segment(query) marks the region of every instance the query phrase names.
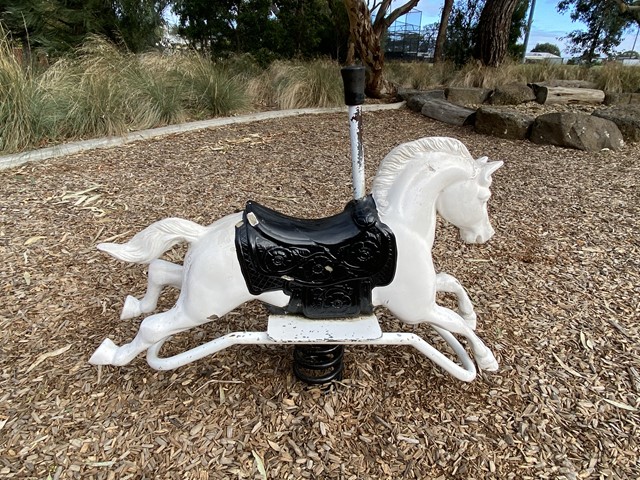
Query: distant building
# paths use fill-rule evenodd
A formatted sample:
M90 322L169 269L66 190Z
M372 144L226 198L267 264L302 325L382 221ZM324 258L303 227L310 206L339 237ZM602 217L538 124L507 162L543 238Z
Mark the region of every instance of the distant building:
M525 63L541 63L543 62L555 64L563 64L563 58L559 56L546 52L530 52L525 55Z

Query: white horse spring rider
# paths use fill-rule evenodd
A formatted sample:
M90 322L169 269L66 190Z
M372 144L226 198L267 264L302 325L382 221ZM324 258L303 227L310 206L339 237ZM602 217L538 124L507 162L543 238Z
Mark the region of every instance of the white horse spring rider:
M484 243L495 233L489 222L487 209L493 172L501 166L503 162L488 162L486 156L475 161L461 141L450 138L430 137L403 144L393 149L383 160L374 181L372 191L381 221L390 227L396 238L398 251L396 272L391 285L375 288L372 293L373 304L386 307L399 319L408 324L429 323L453 349L461 364L455 362L413 333L381 333L364 337L334 338L324 343L351 343L412 345L455 377L470 382L476 375L475 367L463 347L452 334L466 337L479 368L489 371L497 370L498 363L490 350L475 333L476 316L469 298L460 283L451 275L435 272L431 254L436 224L436 212L459 229L463 242ZM182 289L177 302L171 310L146 317L132 342L119 347L106 338L90 359L91 364L126 365L147 348L150 366L161 369L174 368L237 343L269 344L280 343L266 332L238 332L224 336L177 356L176 361L163 364L157 355L161 346L170 336L223 316L245 302L256 299L278 307L284 307L290 298L281 291L269 292L256 296L249 293L239 266L234 243L234 227L241 219L241 212L225 217L206 227L187 220L171 218L157 222L140 232L125 244L103 243L98 248L123 261L149 264L147 293L141 300L128 295L122 313L122 320L154 311L162 288L168 285ZM179 242L189 242L189 248L182 266L158 259L163 253ZM455 293L458 303L458 312L436 304L437 291ZM348 325L349 321L332 321Z

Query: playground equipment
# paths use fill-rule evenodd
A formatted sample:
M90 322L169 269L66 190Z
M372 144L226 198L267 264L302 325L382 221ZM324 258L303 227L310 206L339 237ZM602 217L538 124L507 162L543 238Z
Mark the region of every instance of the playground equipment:
M91 364L125 365L146 350L149 366L161 370L174 369L237 344L294 344L294 371L299 378L311 383L322 383L341 377L344 344L411 345L459 380L470 381L476 377L476 366L454 334L464 336L480 369L491 371L499 367L492 352L475 333L476 316L470 299L458 280L448 274L435 272L431 254L436 225L436 212L459 229L463 242L484 243L494 234L487 211L492 175L503 162L489 162L486 156L475 161L463 144L455 139L439 137L424 138L395 147L382 161L369 196L364 194L364 159L362 143L362 105L364 101L364 68L350 66L343 70L350 125L353 169L354 197L341 213L322 219L296 219L250 201L243 212L231 214L206 227L177 217L155 222L124 244L104 243L97 248L125 262L149 264L147 292L141 300L128 295L121 314L123 319L153 312L164 285L182 289L172 309L146 317L133 341L120 347L106 338L90 359ZM172 335L218 319L245 302L257 299L272 307L266 331L229 333L178 355L162 358L159 351ZM412 332L383 332L373 310L378 305L387 307L398 319L409 324L428 323L454 351L458 363ZM182 266L158 258L180 241L190 244ZM451 292L457 296L458 312L436 304L437 291Z

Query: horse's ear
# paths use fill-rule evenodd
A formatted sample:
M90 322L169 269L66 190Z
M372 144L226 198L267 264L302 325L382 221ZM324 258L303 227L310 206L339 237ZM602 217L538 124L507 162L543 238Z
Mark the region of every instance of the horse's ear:
M488 185L492 184L491 183L491 177L494 172L498 169L503 166L504 162L502 161L496 161L494 162L486 162L482 167L481 179Z
M488 160L488 157L484 156L482 157L481 157L476 160L479 165L479 166L483 166L487 164Z

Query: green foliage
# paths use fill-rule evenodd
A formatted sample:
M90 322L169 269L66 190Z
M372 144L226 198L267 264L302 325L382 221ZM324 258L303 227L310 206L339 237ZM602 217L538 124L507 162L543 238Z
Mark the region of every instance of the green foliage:
M530 51L535 52L543 52L552 54L557 56L561 56L561 52L558 46L554 44L550 43L539 43L535 45L535 47Z
M459 66L463 65L471 59L475 42L475 33L483 6L485 0L459 0L454 3L447 29L447 39L445 45L445 58L452 61Z
M571 43L570 51L575 54L580 54L581 60L589 64L593 64L600 54L611 55L616 47L621 43L622 34L633 20L621 13L615 0L561 0L558 4L558 11L563 12L571 11L571 20L583 22L586 26L586 30L576 30L570 33L566 37Z
M236 10L234 0L225 0L212 2L208 0L175 0L172 7L179 20L178 34L187 39L193 48L197 48L214 53L219 53L231 50L234 31L234 14Z
M524 51L524 45L518 43L519 38L523 35L527 23L526 16L529 5L529 0L519 0L515 8L512 18L509 34L508 53L511 58L518 59L522 58Z
M112 7L115 13L115 26L119 37L127 48L131 51L136 53L146 51L158 45L162 37L162 29L164 22L163 14L171 0L119 0L112 2Z
M225 0L221 2L211 2L207 0L175 0L172 9L179 19L178 33L186 38L192 46L217 56L235 53L250 53L264 66L279 58L310 57L328 55L338 58L345 50L348 37L348 20L343 2L336 0L280 0L275 4L270 0Z
M65 53L82 44L89 35L101 35L115 42L121 42L132 51L139 52L154 46L160 39L163 20L162 14L168 0L115 0L108 2L101 0L31 0L27 3L23 0L5 0L0 8L0 18L15 42L20 43L27 54L34 49L55 56Z
M486 0L456 0L451 13L447 30L447 37L445 45L445 58L462 67L473 57L473 53L477 40L477 29L481 13ZM517 43L526 25L526 15L528 8L529 0L519 0L512 17L509 34L508 54L514 58L521 58L524 46Z

